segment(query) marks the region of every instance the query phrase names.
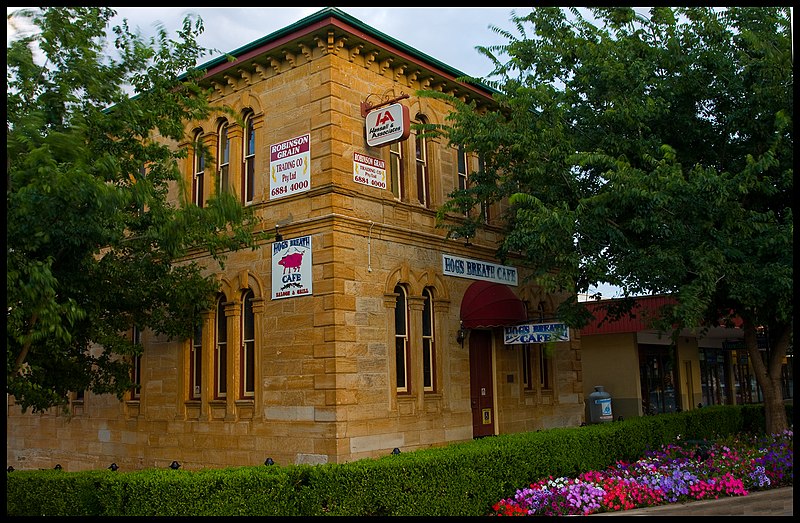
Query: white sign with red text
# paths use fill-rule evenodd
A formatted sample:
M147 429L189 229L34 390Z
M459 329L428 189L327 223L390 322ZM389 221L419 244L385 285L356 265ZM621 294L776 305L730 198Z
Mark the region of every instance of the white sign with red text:
M382 189L387 189L386 174L386 168L385 161L380 159L364 155L354 151L353 162L353 178L355 182Z
M395 103L371 111L367 114L365 119L367 144L374 147L389 144L407 139L410 133L410 121L408 108L399 103Z
M278 143L270 145L270 200L308 191L310 187L310 133Z

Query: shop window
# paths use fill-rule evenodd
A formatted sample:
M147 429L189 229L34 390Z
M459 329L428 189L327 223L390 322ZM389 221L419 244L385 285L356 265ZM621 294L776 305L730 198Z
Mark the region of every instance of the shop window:
M678 395L675 386L676 382L673 351L669 346L649 345L639 345L639 357L642 404L644 414L656 414L672 412L676 411Z
M254 125L254 116L252 112L248 112L245 116L244 125L243 154L242 183L243 203L248 204L253 203L255 192L255 152L256 144L255 139L256 137Z
M394 313L395 327L395 355L396 377L396 391L399 393L406 393L410 392L408 376L409 360L408 347L409 343L408 336L408 303L406 291L403 286L399 285L394 288L396 295L396 301Z
M199 207L203 207L204 203L204 182L205 160L202 140L203 138L202 131L196 131L193 141L193 166L192 189L192 202Z
M254 296L253 291L248 289L243 295L242 300L241 328L242 336L241 352L240 357L242 390L241 395L242 398L253 398L255 395L255 321L253 307L253 302Z
M702 403L705 405L719 405L730 404L731 400L728 389L728 377L727 368L729 367L728 354L721 350L717 349L706 348L699 351L699 357L701 380L701 391Z
M221 193L230 191L230 139L228 133L228 125L227 121L222 121L219 126L218 131L217 158L218 174L218 192Z
M432 293L431 289L426 288L423 292L423 299L424 301L422 321L422 349L423 371L423 392L433 392L435 389L435 363L434 314Z

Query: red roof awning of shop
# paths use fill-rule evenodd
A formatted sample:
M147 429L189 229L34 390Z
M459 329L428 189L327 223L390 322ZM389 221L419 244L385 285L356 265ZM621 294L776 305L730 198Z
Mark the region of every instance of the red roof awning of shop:
M460 316L464 328L470 329L474 328L508 326L515 325L527 321L527 311L525 305L513 292L508 286L501 284L485 281L476 281L467 288L461 303Z

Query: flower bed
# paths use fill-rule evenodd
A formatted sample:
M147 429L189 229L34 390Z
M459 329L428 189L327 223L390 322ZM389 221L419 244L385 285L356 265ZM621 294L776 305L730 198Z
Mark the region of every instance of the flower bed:
M745 496L751 491L793 485L793 431L787 431L781 434L761 437L742 435L713 442L680 440L649 453L642 459L632 463L619 462L607 470L586 472L575 478L551 477L537 481L517 491L513 497L501 500L493 506L493 516L536 516L587 515L600 512L612 512L693 500L714 499L725 496Z

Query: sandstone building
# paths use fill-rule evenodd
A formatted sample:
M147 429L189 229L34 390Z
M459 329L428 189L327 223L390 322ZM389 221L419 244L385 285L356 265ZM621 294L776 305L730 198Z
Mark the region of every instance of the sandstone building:
M463 441L483 436L581 424L585 420L579 332L558 343L552 355L539 343L507 343L505 327L546 323L562 297L547 295L525 281L525 268L495 259L501 206L485 208L488 227L469 239L451 239L436 224L437 209L478 165L478 159L413 130L401 141L374 144L395 131L386 125L408 115L409 123L443 123L452 108L440 100L417 96L419 90L439 90L484 106L491 103L490 91L456 81L461 73L333 8L326 8L232 53L234 62L221 57L208 63L207 83L215 88L215 102L231 109L244 123L221 113L212 120L186 123L187 142L175 145L197 151L199 143L211 150L216 164L207 166L198 154L190 154L184 166L186 190L198 206L216 190L230 190L255 209L265 230L280 237L266 239L257 249L232 253L217 276L221 287L217 308L205 312L203 326L192 339L168 342L148 332L134 332L145 348L136 368L141 389L120 402L114 397L75 393L68 416L55 409L43 414L22 414L9 397L7 463L17 469L51 468L57 463L69 471L105 468L113 462L124 470L166 466L177 460L185 470L261 464L269 457L277 464L337 463ZM366 130L367 120L380 110L370 136Z

